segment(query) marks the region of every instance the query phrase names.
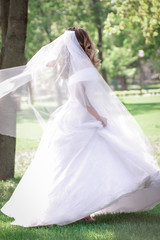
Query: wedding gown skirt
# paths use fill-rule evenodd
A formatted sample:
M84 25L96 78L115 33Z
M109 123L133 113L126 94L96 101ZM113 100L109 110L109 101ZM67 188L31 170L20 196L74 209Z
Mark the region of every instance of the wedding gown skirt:
M149 164L142 155L137 154L136 149L132 149L132 147L128 141L123 141L110 123L105 127L98 121L77 102L70 99L60 108L53 115L48 123L48 126L42 138L34 158L8 202L2 207L1 211L5 214L16 219L11 224L27 227L36 226L57 224L58 225L65 225L81 219L89 215L93 216L101 213L134 212L153 208L156 204L160 202L160 169Z

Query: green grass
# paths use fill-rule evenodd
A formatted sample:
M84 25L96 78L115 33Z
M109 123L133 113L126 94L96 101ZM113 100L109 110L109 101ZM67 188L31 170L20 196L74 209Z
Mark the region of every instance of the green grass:
M137 121L146 135L147 135L151 142L155 151L155 156L160 164L160 96L145 96L143 97L126 97L120 98L121 100L127 108Z
M139 124L142 128L144 132L149 136L147 137L156 136L160 136L160 96L152 96L148 97L127 97L121 98L121 100L130 112L135 118Z
M68 225L64 226L56 226L32 228L25 229L25 228L14 226L10 227L9 223L9 219L5 218L4 221L5 221L1 227L0 240L31 240L29 239L37 240L97 240L152 240L158 240L160 232L159 226L160 220L160 208L156 207L154 211L140 213L127 213L115 214L113 215L109 214L105 216L99 216L96 223L87 223L82 220L73 224Z
M54 225L49 227L26 228L15 226L10 226L10 221L14 220L0 213L0 240L77 240L148 240L156 240L160 239L160 204L159 204L151 210L134 213L129 213L109 214L96 217L97 223L87 223L83 220L64 226L58 226ZM151 96L149 97L125 97L121 98L122 101L135 118L151 141L155 150L155 154L158 160L160 160L160 96ZM17 154L16 163L15 178L7 181L0 181L0 208L8 200L20 180L30 162L30 159L33 157L34 151L38 145L38 141L33 141L18 139L17 144Z

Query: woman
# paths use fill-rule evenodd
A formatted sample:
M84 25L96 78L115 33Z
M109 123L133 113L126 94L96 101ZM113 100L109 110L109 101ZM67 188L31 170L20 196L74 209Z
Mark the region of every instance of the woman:
M121 212L135 212L150 209L160 202L160 169L153 155L152 148L149 141L133 118L106 83L96 69L99 65L99 61L96 57L97 52L87 32L80 28L70 28L54 41L43 48L30 60L28 64L20 69L20 73L14 74L9 78L5 77L0 86L0 96L6 96L30 81L30 105L44 128L44 133L34 158L8 202L0 209L3 213L16 219L11 224L27 227L57 224L64 225L74 222L83 218L94 221L93 215ZM56 88L58 90L57 99L60 106L55 111L49 106L46 112L45 97L53 94ZM35 107L32 102L31 95L42 101L45 108ZM62 105L66 89L68 96L67 101ZM0 131L9 135L13 134L5 132L3 127ZM47 126L45 120L48 113ZM33 88L36 90L33 95Z

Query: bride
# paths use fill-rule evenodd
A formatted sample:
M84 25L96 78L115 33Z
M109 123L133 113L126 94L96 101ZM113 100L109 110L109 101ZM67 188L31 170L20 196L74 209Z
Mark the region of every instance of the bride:
M153 149L148 139L144 134L135 120L116 96L104 80L97 70L100 62L97 58L97 52L88 34L83 28L73 28L68 29L54 41L40 49L25 66L3 70L1 76L5 76L0 85L0 97L12 95L17 91L22 96L24 92L19 90L24 86L28 86L29 96L29 103L44 130L42 137L34 158L16 188L11 197L1 209L3 213L15 219L11 224L26 227L49 225L65 225L84 218L94 221L94 215L121 212L135 212L153 208L156 204L160 203L160 169L153 155ZM0 132L7 135L14 136L12 129L7 129L4 125L0 128ZM58 93L47 108L44 98L54 95L56 88ZM41 100L41 105L34 104L32 100L33 96ZM51 105L57 101L60 106L53 109Z

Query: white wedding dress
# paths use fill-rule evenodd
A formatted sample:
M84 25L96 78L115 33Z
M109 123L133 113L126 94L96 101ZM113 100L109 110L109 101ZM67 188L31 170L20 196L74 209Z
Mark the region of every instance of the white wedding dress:
M85 106L90 105L92 107L91 102L88 97L94 86L94 82L83 81L73 85L68 83L68 88L70 95L68 101L63 105L51 116L46 130L42 138L34 158L21 180L10 199L3 207L1 211L7 215L16 219L11 224L25 227L58 224L56 225L63 225L68 224L83 218L89 215L93 216L97 214L121 212L133 212L148 209L150 209L160 202L160 169L146 161L145 157L134 149L130 144L129 140L120 134L113 124L108 119L106 127L103 127L102 122L97 120L93 115L88 112Z
M11 224L26 227L49 225L55 224L60 225L65 225L81 219L89 215L93 216L98 214L122 212L134 212L152 208L160 202L160 169L152 154L149 142L133 118L99 74L78 42L74 32L67 31L54 41L41 49L30 61L26 66L0 71L0 75L3 81L0 85L0 97L7 96L18 88L30 81L36 88L34 96L41 100L45 99L46 95L50 90L58 79L63 78L68 90L69 96L67 102L49 115L49 119L40 143L34 158L9 200L1 209L3 213L15 219ZM14 136L14 132L7 124L7 120L0 124L0 133L8 135ZM4 101L4 108L12 115L12 108L10 111L10 98L8 101ZM40 121L42 118L34 106L31 104ZM96 118L92 112L96 112L100 118ZM20 96L26 91L17 91ZM40 86L42 89L39 97L38 90ZM108 123L104 128L102 122ZM48 89L45 93L45 87Z

